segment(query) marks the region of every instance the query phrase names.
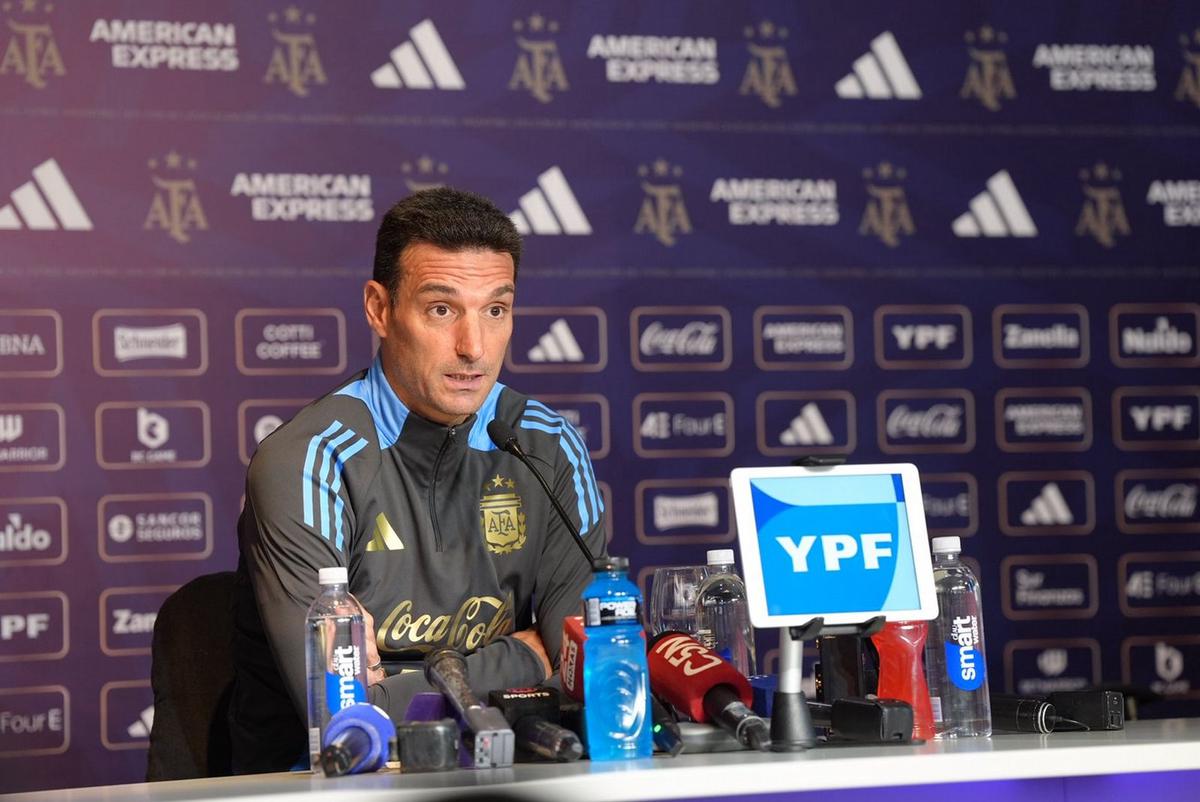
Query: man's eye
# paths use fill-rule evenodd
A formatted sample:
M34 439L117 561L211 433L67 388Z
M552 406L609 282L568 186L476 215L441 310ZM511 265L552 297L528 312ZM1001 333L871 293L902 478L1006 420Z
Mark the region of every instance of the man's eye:
M501 318L506 314L507 310L504 306L497 305L490 308L489 311L490 316L497 318Z
M434 317L444 317L450 315L450 309L447 305L439 304L431 307L430 312Z

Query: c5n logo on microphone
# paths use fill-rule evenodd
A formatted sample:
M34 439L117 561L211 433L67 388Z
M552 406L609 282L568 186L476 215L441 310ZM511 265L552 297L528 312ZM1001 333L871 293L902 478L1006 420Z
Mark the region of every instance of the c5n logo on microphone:
M654 645L653 652L660 655L670 664L681 669L687 677L694 676L722 664L722 659L687 634L679 634L664 637Z

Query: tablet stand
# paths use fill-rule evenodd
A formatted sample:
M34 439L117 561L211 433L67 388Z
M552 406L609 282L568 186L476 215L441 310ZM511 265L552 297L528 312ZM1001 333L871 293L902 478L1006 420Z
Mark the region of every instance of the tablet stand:
M780 661L778 685L772 700L771 734L771 750L777 752L801 751L815 745L815 736L806 697L802 689L803 663L803 642L827 635L849 635L865 639L881 630L886 618L880 615L860 624L826 626L823 617L814 618L802 626L780 628Z

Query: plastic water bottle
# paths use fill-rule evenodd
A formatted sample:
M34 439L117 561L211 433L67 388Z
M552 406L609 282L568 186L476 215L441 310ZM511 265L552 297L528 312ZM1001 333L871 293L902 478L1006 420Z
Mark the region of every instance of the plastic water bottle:
M602 557L595 560L593 581L583 591L585 629L583 681L585 705L585 728L590 759L596 761L651 757L653 751L649 679L646 656L647 647L641 621L641 598L637 587L627 578L628 560L622 557Z
M931 624L925 657L937 738L989 736L991 732L991 716L985 656L981 595L978 580L959 559L961 546L959 537L939 537L932 540L933 564L939 614Z
M756 661L753 628L750 623L745 584L734 570L734 552L731 548L707 551L708 575L697 592L697 640L705 646L731 663L746 677L756 674Z
M367 701L367 679L364 615L361 605L348 590L348 576L346 567L320 568L319 579L321 591L308 610L306 624L307 697L310 765L313 770L319 770L322 743L326 728L333 714L353 704Z

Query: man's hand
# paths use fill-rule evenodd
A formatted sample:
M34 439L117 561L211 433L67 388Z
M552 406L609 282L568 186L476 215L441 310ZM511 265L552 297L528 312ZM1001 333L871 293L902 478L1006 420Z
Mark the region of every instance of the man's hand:
M543 666L544 675L543 679L547 679L551 676L552 670L552 666L549 658L539 633L536 629L529 629L512 633L512 637L520 641L533 650L540 660Z
M366 651L368 684L373 685L383 680L387 673L383 670L377 644L373 618L370 612L364 609L364 620L366 640Z

